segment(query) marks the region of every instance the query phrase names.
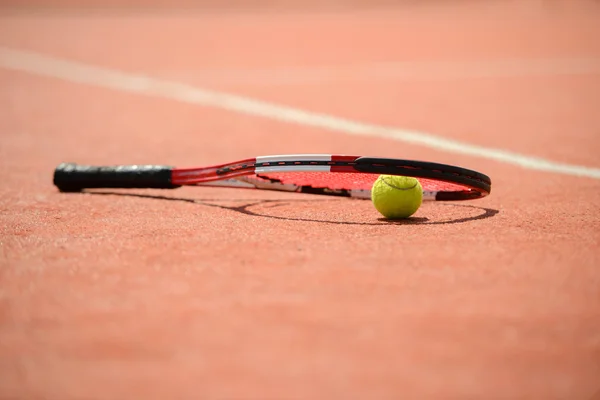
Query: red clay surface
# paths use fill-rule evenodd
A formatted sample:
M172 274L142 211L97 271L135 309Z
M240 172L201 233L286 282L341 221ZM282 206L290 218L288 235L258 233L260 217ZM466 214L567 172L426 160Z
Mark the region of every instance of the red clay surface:
M600 181L532 171L482 158L462 156L387 140L356 137L167 100L67 82L0 68L0 169L4 182L0 191L0 398L39 399L476 399L591 399L600 389ZM416 79L322 81L305 83L206 79L205 71L248 71L393 62L428 62L518 59L600 59L598 9L593 3L507 2L432 4L424 7L404 5L366 12L290 13L177 11L80 14L72 10L6 13L0 19L0 46L155 76L368 122L416 129L473 143L598 168L600 81L598 73L551 73L482 78L426 76ZM99 194L61 194L51 185L53 167L64 161L99 164L158 163L188 166L290 152L326 152L404 157L457 164L489 174L494 182L490 198L458 204L425 204L409 222L383 222L369 202L280 193L203 188L168 191L103 191Z

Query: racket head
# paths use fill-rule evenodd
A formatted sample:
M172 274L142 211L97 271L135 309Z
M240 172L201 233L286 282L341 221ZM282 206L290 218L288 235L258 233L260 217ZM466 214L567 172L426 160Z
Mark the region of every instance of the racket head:
M488 196L491 190L491 181L489 177L476 171L450 165L411 160L341 155L302 154L298 155L266 156L211 167L180 169L173 170L173 183L181 185L194 185L249 188L332 195L362 198L370 198L370 190L374 182L380 174L410 176L418 178L423 188L424 200L470 200Z

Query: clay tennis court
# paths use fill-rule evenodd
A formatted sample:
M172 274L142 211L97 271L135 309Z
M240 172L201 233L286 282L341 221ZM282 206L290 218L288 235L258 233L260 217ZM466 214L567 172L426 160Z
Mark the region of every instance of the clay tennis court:
M590 1L479 1L368 2L169 3L48 1L3 3L0 14L0 213L0 399L598 399L600 387L600 5ZM493 183L490 197L466 202L428 202L406 222L383 220L369 201L303 194L223 188L182 188L175 190L102 190L61 194L52 183L53 169L61 162L107 165L124 164L210 165L261 155L290 153L334 153L415 159L457 165L490 175ZM323 114L346 121L361 129L346 131L343 123L315 124ZM295 119L283 111L301 111Z

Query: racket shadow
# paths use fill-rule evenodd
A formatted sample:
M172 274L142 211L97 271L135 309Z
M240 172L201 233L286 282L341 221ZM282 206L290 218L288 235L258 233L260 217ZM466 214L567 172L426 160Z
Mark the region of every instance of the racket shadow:
M362 222L342 221L273 215L267 213L263 209L272 209L290 203L321 203L341 200L337 198L328 198L316 199L312 198L302 199L229 199L201 199L165 196L152 194L130 193L111 191L84 190L83 192L91 195L133 197L154 200L184 202L215 208L233 211L244 215L289 221L308 222L313 222L340 225L366 225L370 226L397 225L443 225L464 223L491 218L498 214L499 210L466 204L446 203L437 203L437 205L448 207L459 207L476 211L478 214L442 221L432 221L425 217L412 217L401 220L390 220L378 217L377 222ZM215 204L219 202L245 202L238 206ZM258 205L263 206L261 212L250 209ZM364 201L353 199L346 199L350 201Z

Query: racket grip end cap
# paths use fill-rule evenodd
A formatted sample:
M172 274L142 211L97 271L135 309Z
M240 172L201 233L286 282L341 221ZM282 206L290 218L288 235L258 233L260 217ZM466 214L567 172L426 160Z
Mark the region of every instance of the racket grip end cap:
M84 189L99 188L146 188L171 189L179 187L179 185L174 185L171 180L172 166L148 165L108 166L94 166L80 165L76 163L61 163L56 168L54 172L53 183L61 192L78 192Z

